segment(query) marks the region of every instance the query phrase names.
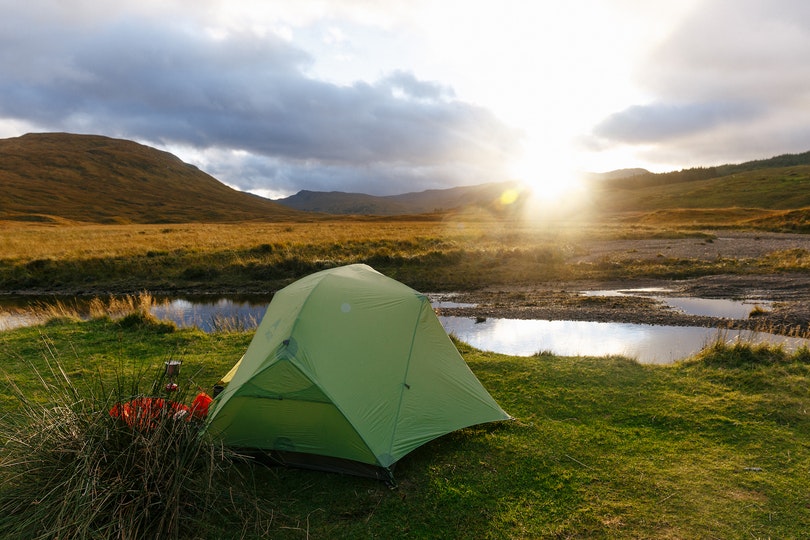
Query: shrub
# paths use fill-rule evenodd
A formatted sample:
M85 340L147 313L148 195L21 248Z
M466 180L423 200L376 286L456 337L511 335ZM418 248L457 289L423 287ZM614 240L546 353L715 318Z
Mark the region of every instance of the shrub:
M80 539L89 538L180 538L196 536L222 513L221 520L228 521L226 510L233 515L244 514L244 508L233 509L234 463L242 458L201 434L201 420L178 417L174 408L166 406L156 408L148 426L130 425L109 413L117 403L127 402L135 396L158 396L165 393L162 374L149 382L143 373L117 377L114 383L104 383L100 379L76 385L59 365L50 367L50 374L37 374L50 397L46 403L28 399L15 385L11 385L20 403L16 411L0 418L0 431L3 444L0 450L0 537ZM182 403L188 397L182 394L171 398ZM239 501L251 501L250 497L240 492Z

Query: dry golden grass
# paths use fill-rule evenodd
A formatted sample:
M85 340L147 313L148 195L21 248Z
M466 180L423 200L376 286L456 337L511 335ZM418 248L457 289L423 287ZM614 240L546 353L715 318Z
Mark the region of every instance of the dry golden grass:
M574 230L538 228L534 225L515 222L458 222L448 223L433 221L359 221L337 220L308 223L181 224L177 225L96 225L54 226L12 223L0 223L0 251L2 258L21 261L44 259L59 260L134 256L154 252L214 252L249 249L264 245L291 246L303 244L333 246L338 252L346 242L372 243L376 241L421 243L428 240L457 243L459 247L474 243L477 249L526 248L558 242L561 237L572 238L583 233Z
M576 251L581 228L550 228L521 222L491 220L481 221L336 220L305 223L268 223L156 225L93 225L59 226L0 224L0 290L48 293L54 292L87 294L132 293L140 291L211 290L272 291L310 272L345 264L365 263L420 290L481 287L488 284L534 281L558 277L566 255Z
M578 256L613 239L710 238L700 227L674 224L656 226L631 222L544 222L500 219L481 212L439 221L435 216L421 220L413 217L406 219L339 218L308 222L248 222L235 224L111 225L49 225L0 221L0 291L47 294L130 294L145 290L156 292L187 291L216 291L269 292L305 275L325 268L362 262L419 290L469 290L497 284L528 284L546 281L579 279L682 278L718 273L804 271L808 265L806 252L802 250L748 260L651 259L623 260L617 265L608 261L582 262Z

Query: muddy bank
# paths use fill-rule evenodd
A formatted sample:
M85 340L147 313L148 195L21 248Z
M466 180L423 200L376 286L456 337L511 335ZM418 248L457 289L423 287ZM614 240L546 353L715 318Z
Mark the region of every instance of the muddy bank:
M685 280L641 280L621 283L596 281L551 283L534 286L500 286L452 295L453 302L475 304L475 307L440 308L440 314L470 317L619 322L662 325L752 329L767 329L781 334L810 331L810 276L802 274L791 275L747 276L718 275ZM650 295L628 296L587 296L584 291L623 290L629 289L655 289L655 297L691 297L745 300L773 300L764 311L758 309L746 319L721 319L714 317L687 315L669 307L665 303Z
M617 282L603 281L585 281L546 283L529 286L494 286L457 295L455 301L478 304L475 308L444 309L442 314L478 317L641 323L680 326L725 327L745 329L763 329L783 333L808 332L810 328L810 274L796 272L767 275L742 275L722 274L682 280L640 279ZM782 233L739 231L705 231L701 237L669 238L648 238L582 241L577 244L575 253L567 262L577 263L610 260L618 264L628 260L656 260L662 257L691 260L748 259L791 250L810 252L810 235ZM772 301L767 310L742 320L732 320L682 314L650 296L609 297L585 296L582 291L639 289L640 288L660 289L656 296Z

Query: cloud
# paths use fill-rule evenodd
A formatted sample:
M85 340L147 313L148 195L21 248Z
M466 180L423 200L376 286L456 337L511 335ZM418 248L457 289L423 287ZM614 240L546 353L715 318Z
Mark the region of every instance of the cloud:
M597 123L586 143L588 148L604 150L637 144L648 157L680 159L670 162L696 165L751 158L750 150L758 150L757 158L781 153L807 150L810 146L807 127L810 123L810 62L810 3L800 1L714 0L700 3L688 18L653 52L638 70L637 78L650 97L650 102L630 106L614 113Z
M726 124L731 124L752 119L760 113L758 106L754 103L721 102L676 104L666 103L633 106L623 111L613 114L595 127L593 132L599 137L629 143L645 143L650 141L661 142L702 132Z
M810 54L810 4L801 0L714 0L706 2L653 54L642 68L640 75L645 78L648 87L657 93L673 99L698 101L707 99L756 100L767 102L778 100L791 100L798 95L807 95L810 66L807 59Z
M384 78L382 83L390 88L392 91L401 93L405 97L421 100L434 101L441 101L447 99L453 98L455 94L452 88L440 85L433 82L427 82L418 80L413 74L405 71L398 70Z
M483 108L456 100L450 87L422 79L407 71L395 71L375 81L338 85L307 76L314 59L305 51L272 32L219 31L187 21L172 22L145 16L130 16L65 25L39 15L19 13L15 24L4 22L0 42L0 117L39 126L45 130L80 131L134 139L160 145L212 151L226 161L210 163L212 175L218 170L229 175L222 180L244 189L273 189L312 186L342 190L346 186L375 193L396 193L409 190L413 182L434 187L500 179L501 163L516 149L520 135Z

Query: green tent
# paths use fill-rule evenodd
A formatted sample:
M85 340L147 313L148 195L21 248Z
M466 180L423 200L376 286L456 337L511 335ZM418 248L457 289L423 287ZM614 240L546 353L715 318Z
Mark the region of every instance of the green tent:
M318 272L293 283L276 293L243 358L228 376L228 384L212 405L207 424L208 432L233 447L263 450L285 464L391 479L392 466L408 453L426 442L463 427L509 418L474 376L452 343L425 296L365 265L356 264Z

